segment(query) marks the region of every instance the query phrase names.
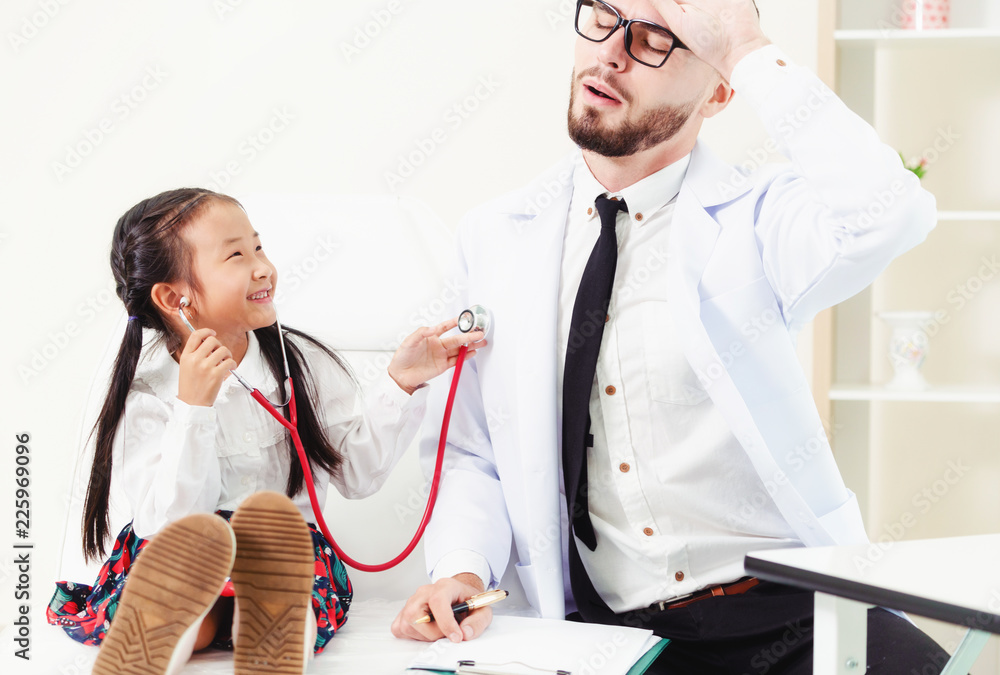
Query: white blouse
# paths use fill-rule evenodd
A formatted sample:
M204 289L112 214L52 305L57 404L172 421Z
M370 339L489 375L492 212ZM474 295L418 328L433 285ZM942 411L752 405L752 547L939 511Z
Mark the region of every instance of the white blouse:
M150 537L167 524L191 513L235 509L248 495L264 489L285 493L293 448L287 431L231 376L225 380L213 407L191 406L177 399L179 366L160 341L146 342L115 439L114 466L120 473L133 518L133 531L140 537ZM314 407L331 443L343 456L340 475L332 479L342 495L349 498L363 498L378 490L412 440L423 418L425 387L409 397L384 370L363 402L349 376L320 349L293 336L285 337L301 350L318 392ZM284 395L263 359L258 343L251 331L247 351L237 371L274 403L284 401ZM324 505L330 477L322 468L313 471L319 505ZM292 499L308 522L315 522L306 488Z

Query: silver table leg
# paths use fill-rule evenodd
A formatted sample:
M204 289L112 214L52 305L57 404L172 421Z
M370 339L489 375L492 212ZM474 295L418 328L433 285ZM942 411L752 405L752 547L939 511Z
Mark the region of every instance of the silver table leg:
M971 667L978 657L988 641L990 633L971 629L967 632L959 646L943 670L941 675L966 675Z
M871 605L817 592L815 596L814 641L814 675L863 675L867 667L866 655L867 639L867 612Z

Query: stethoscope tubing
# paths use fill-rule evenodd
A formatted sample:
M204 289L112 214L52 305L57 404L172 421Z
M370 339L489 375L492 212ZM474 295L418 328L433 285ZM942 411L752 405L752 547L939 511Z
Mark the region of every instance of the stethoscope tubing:
M276 320L285 373L285 382L288 389L288 400L280 406L288 405L290 418L285 418L267 398L234 370L229 371L263 408L289 432L303 471L305 483L314 515L322 533L341 560L353 568L365 572L378 572L390 569L398 565L410 555L421 539L432 515L441 478L449 424L460 375L468 349L467 345L461 345L457 358L443 419L432 482L423 516L414 535L405 549L390 561L380 564L367 564L356 561L339 546L330 532L319 504L311 469L297 427L297 412L293 381L289 373L281 324ZM184 311L184 307L190 305L186 298L182 298L178 311L185 325L194 333L194 328ZM486 316L486 309L474 306L482 315ZM488 324L476 324L485 331ZM488 320L479 316L479 321Z
M390 561L379 564L364 564L350 557L337 543L328 528L319 505L311 470L297 427L297 416L293 383L288 376L289 396L289 419L285 418L257 388L252 389L251 396L289 432L303 470L304 478L313 512L320 530L340 559L353 568L365 572L378 572L390 569L398 565L410 555L421 539L432 515L442 474L444 455L447 442L447 433L460 375L468 349L467 345L462 345L458 354L444 413L432 481L423 516L413 537L404 550Z

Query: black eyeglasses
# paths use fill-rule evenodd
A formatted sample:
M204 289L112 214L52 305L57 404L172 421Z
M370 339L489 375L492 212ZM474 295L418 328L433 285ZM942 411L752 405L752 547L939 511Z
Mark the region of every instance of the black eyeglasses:
M578 34L588 40L595 42L603 42L612 36L618 28L624 26L626 52L634 60L646 66L658 68L664 65L675 49L689 49L675 35L665 28L649 21L638 19L627 20L612 6L600 0L578 0L575 27Z

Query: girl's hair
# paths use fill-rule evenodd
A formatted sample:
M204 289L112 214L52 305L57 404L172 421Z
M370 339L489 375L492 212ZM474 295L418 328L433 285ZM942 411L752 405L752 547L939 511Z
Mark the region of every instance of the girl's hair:
M86 559L103 557L110 527L109 502L114 439L125 410L125 403L132 384L143 345L143 327L155 330L171 352L183 344L153 303L151 291L156 283L186 282L197 291L199 287L191 269L192 251L181 235L181 230L215 201L243 207L234 198L203 189L186 188L164 192L141 202L125 213L118 222L114 232L110 259L117 293L129 315L124 337L114 364L107 395L95 425L96 447L85 503L83 522L83 548ZM296 395L299 431L311 466L336 475L343 459L327 438L313 405L318 393L300 349L290 340L286 345L289 370ZM264 359L278 383L285 381L277 324L254 330ZM292 498L304 488L303 471L296 453L289 442L291 466L285 492ZM350 372L342 359L327 346L302 332L285 327L285 331L319 348L350 376Z

